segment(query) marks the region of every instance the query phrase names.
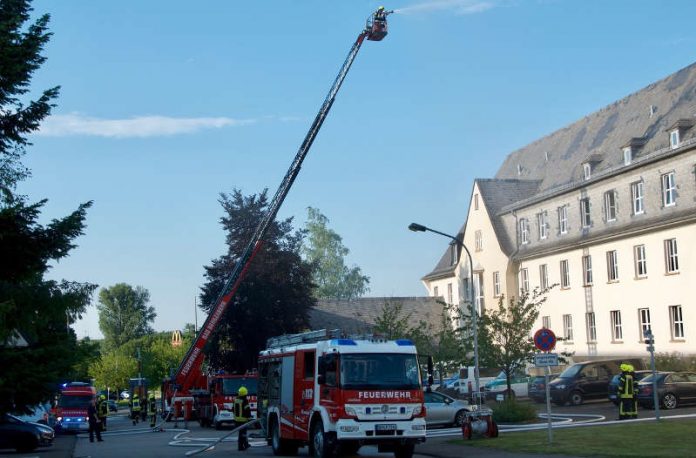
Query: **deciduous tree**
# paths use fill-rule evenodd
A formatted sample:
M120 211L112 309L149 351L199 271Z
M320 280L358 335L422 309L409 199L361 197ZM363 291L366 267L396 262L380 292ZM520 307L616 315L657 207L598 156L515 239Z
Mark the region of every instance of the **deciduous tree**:
M132 340L143 336L152 332L151 324L156 316L155 308L148 305L150 295L147 289L140 286L133 287L124 283L120 283L113 286L101 289L99 293L99 303L97 307L99 314L99 326L105 338L104 344L107 349L117 348Z

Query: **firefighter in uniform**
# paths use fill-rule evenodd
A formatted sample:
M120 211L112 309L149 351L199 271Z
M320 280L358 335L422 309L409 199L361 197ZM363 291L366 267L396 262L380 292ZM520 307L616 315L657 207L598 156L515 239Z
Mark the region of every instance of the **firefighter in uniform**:
M97 403L97 413L99 420L101 424L101 431L106 431L107 427L108 403L105 395L100 395L99 399Z
M234 402L234 412L235 422L237 426L247 423L251 418L251 409L247 398L248 390L243 386L238 389L238 395ZM238 434L238 450L243 451L250 447L247 436L247 428L242 428Z
M619 378L618 389L619 401L619 420L630 419L637 418L637 411L635 397L635 389L634 378L632 372L633 367L630 364L624 363L620 367L622 372Z
M154 392L150 394L148 405L148 410L150 418L150 427L155 427L156 423L156 419L157 411L156 401Z
M131 405L131 418L134 426L135 425L137 424L140 418L140 410L141 412L140 400L137 394L134 394L132 398Z

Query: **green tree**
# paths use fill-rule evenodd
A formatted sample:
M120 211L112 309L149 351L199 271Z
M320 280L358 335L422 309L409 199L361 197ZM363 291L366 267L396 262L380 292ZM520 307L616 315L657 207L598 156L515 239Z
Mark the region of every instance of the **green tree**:
M103 389L108 388L112 390L119 389L126 389L129 385L129 379L137 376L137 361L134 355L129 355L120 349L116 349L101 355L101 358L93 362L89 367L89 373L95 381L95 386L99 389Z
M385 300L379 315L375 318L374 332L378 333L391 340L408 337L410 329L411 314L406 314L403 310L403 304L399 301L389 300Z
M299 332L307 327L309 322L308 315L310 308L317 304L312 294L313 287L311 266L301 258L300 251L303 235L301 231L293 231L292 218L283 220L272 222L265 236L263 245L250 264L245 279L241 283L205 350L209 365L214 368L232 371L242 371L255 367L258 352L265 347L267 338L283 334ZM206 267L206 284L202 287L201 308L207 312L213 307L226 281L249 243L258 224L268 208L267 190L246 197L237 189L230 194L221 193L220 202L225 212L221 222L227 234L227 253L212 261L211 265Z
M51 35L48 31L49 15L42 15L30 23L31 9L27 0L0 0L0 369L0 412L21 411L50 397L58 382L76 365L79 355L75 336L69 325L82 316L96 285L66 281L48 281L43 278L50 263L65 258L75 246L74 240L83 233L85 215L92 202L82 204L73 213L44 225L38 223L46 199L32 204L25 197L14 194L18 181L29 177L29 171L20 163L29 143L27 138L50 113L58 94L58 87L45 90L33 101L28 96L32 76L45 60L42 52ZM19 335L27 340L28 346L17 346Z
M345 258L349 253L349 249L343 245L341 236L328 227L329 220L317 209L308 206L308 219L306 223L307 241L301 249L305 259L314 265L313 279L317 286L315 294L317 298L332 299L351 299L362 296L369 291L369 276L363 275L360 268L356 266L348 268L345 263Z
M79 381L89 381L91 377L89 371L89 367L101 358L101 343L98 341L93 341L88 337L85 338L77 342L76 352L77 354L77 360L72 369L72 373L69 377L70 380Z
M133 287L124 283L120 283L113 286L101 289L99 293L99 303L97 307L99 314L99 326L105 337L105 347L109 349L119 347L131 340L141 337L152 332L151 324L156 316L154 307L148 305L150 295L147 289L140 286Z

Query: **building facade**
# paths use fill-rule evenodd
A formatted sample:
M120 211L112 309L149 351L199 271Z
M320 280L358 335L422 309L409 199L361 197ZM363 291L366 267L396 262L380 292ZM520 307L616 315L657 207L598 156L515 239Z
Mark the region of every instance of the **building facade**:
M646 356L643 331L652 329L657 352L696 353L696 299L688 286L696 277L696 63L562 129L508 155L494 179L475 179L467 218L458 235L470 251L473 262L473 289L478 309L495 306L500 296L513 297L526 290L554 285L542 307L537 327L547 326L564 339L557 349L572 352L578 357ZM449 303L463 303L469 292L469 264L468 257L451 245L433 270L422 279L430 296L442 296Z

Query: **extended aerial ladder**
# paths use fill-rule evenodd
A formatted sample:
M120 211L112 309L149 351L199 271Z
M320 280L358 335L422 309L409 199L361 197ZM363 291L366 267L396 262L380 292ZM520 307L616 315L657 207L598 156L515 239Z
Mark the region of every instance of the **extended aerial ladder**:
M273 221L298 174L302 164L331 108L339 90L364 40L381 41L387 34L387 15L393 11L384 11L382 7L368 18L366 26L357 37L348 54L324 101L288 170L249 242L219 294L211 310L198 335L187 352L176 373L163 387L163 402L166 409L174 402L174 397L178 400L192 400L192 392L197 389L202 390L207 389L202 378L201 367L204 358L203 349L218 325L228 306L245 276L252 261L263 245L263 240L270 225Z

